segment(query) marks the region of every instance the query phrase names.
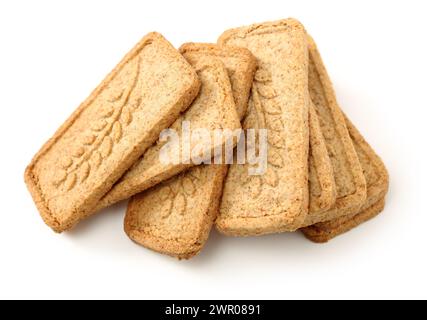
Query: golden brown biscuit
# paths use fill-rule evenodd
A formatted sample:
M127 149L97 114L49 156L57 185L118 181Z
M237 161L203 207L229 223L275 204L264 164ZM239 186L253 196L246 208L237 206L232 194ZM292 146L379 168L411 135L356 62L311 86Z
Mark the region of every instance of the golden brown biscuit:
M248 112L243 128L268 129L268 163L266 172L262 175L248 175L249 164L241 165L234 164L230 166L224 189L219 216L215 224L222 233L239 236L258 235L283 231L292 231L299 227L306 217L308 208L308 151L309 145L308 112L310 102L308 88L308 56L305 30L299 22L292 19L263 23L226 31L218 40L219 45L243 47L248 48L257 59L259 68L256 73L248 108Z
M217 213L219 201L221 195L223 179L227 171L227 165L201 165L194 168L131 198L127 209L124 226L125 232L133 241L150 249L181 259L188 259L200 252L208 238L210 230Z
M25 172L25 180L44 221L53 229L58 232L66 230L91 213L99 200L123 174L157 139L161 130L170 126L180 113L186 109L198 93L200 83L194 70L172 45L158 33L150 33L141 40L59 129L35 156Z

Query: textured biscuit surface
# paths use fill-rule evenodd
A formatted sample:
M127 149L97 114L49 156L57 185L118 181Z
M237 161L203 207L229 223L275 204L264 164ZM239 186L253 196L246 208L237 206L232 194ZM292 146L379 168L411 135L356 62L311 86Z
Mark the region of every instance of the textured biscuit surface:
M148 248L179 258L190 258L201 250L208 237L213 222L217 214L223 181L228 165L204 165L194 168L133 197L129 203L125 220L125 231L132 240ZM197 56L213 56L219 58L225 65L230 78L237 109L245 110L255 68L255 61L251 54L245 49L224 47L220 48L210 44L186 44L181 47L181 51L188 57L191 54Z
M186 58L201 56L212 56L220 59L224 64L228 73L232 87L233 94L236 106L237 114L241 120L246 113L247 109L247 103L249 96L254 73L256 69L256 59L247 48L229 47L221 47L215 44L197 43L186 43L180 47L180 51Z
M331 208L335 204L336 198L336 188L332 166L316 112L312 103L309 110L310 149L309 147L309 196L310 200L309 205L309 211L308 215L317 215Z
M268 161L266 173L262 175L248 175L249 165L231 165L225 183L219 216L216 222L217 228L223 233L236 236L259 235L269 233L294 230L299 227L304 220L308 209L308 147L309 143L308 122L309 97L308 90L308 60L306 34L302 25L294 19L253 25L227 31L219 38L219 44L248 48L257 59L258 66L248 106L248 113L243 125L245 129L268 129Z
M200 93L191 106L171 127L181 137L183 120L190 122L191 130L202 128L210 130L212 138L214 129L228 129L232 130L241 128L240 121L237 115L228 74L223 64L219 59L209 56L190 56L184 55L195 69L202 83ZM194 165L193 161L165 164L160 161L160 151L166 142L158 142L157 144L149 148L139 161L129 170L99 202L98 209L128 198L174 176ZM223 136L218 146L210 143L203 147L198 154L202 156L208 149L212 155L214 148L224 146L227 139ZM191 138L190 154L198 153L194 149L197 141ZM182 155L183 144L181 144L179 151ZM234 146L237 139L233 139Z
M186 109L197 94L200 84L196 74L193 69L172 45L158 33L153 33L146 35L136 46L69 118L35 156L25 172L26 183L45 222L58 233L71 227L90 213L98 201L151 144L155 142L161 130L171 125L182 111Z
M360 209L366 198L366 183L362 168L353 145L345 123L345 119L337 103L332 84L327 73L315 44L311 37L308 37L310 64L309 62L309 84L310 96L314 104L334 172L337 195L336 201L333 207L326 211L308 215L304 225L305 226L311 225L323 221L327 221Z
M193 168L175 177L131 198L128 206L124 224L127 235L134 241L150 249L182 259L187 259L199 253L208 238L209 233L217 212L222 188L223 179L227 171L227 165L201 165Z
M346 123L352 140L361 163L367 184L367 198L360 210L353 211L344 216L301 229L308 239L318 242L324 242L357 226L382 211L384 199L388 190L389 182L388 173L384 164L381 159L363 137L354 125L346 117Z

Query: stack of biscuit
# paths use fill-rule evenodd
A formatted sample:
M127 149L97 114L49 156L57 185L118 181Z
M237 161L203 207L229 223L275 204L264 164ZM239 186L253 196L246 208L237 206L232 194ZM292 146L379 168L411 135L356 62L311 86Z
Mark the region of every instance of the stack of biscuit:
M25 180L42 218L56 233L69 230L82 220L106 207L130 198L124 223L125 233L135 242L153 250L180 258L190 258L201 251L214 224L222 234L234 236L252 236L301 230L307 238L315 242L325 242L357 226L383 211L388 185L388 174L382 161L338 106L333 88L315 43L298 20L287 19L228 30L220 36L217 44L186 43L178 51L159 33L150 33L141 40L57 131L35 156L25 172ZM161 160L161 150L166 142L158 137L163 130L169 128L179 133L187 120L193 128L208 128L212 133L217 129L267 129L267 167L262 175L249 175L249 164L213 164L184 161L165 164ZM239 141L222 138L212 145L192 149L191 153L200 157L230 143L234 148ZM182 146L174 152L183 153Z

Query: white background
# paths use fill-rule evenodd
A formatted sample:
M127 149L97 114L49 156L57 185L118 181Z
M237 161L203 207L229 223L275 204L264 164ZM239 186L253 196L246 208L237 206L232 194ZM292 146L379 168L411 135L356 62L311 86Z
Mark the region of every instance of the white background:
M67 1L39 1L0 1L0 104L2 113L0 128L1 143L0 276L0 298L303 298L427 298L426 213L426 91L427 23L425 1L224 1ZM156 30L164 34L176 47L186 41L213 42L225 29L251 23L290 17L299 18L316 40L336 89L340 104L386 163L391 177L391 186L385 211L382 215L359 228L324 245L312 244L299 233L274 235L257 238L226 238L213 231L203 253L190 261L179 261L150 251L132 243L123 232L124 204L111 208L81 224L71 233L55 235L41 220L23 181L23 171L35 152L135 43L147 32Z

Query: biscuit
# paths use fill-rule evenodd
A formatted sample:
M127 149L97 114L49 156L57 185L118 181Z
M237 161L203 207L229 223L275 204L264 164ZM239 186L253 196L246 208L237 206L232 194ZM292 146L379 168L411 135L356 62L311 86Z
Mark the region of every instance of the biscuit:
M193 129L203 128L210 130L213 138L213 129L228 129L232 130L241 128L240 120L237 115L230 82L227 72L222 62L218 59L211 56L190 56L184 55L190 63L196 70L202 83L200 93L186 113L181 116L171 127L181 136L182 121L189 121ZM166 164L162 163L160 157L160 151L165 143L159 142L147 150L147 151L142 157L113 187L100 201L97 206L97 209L101 209L119 201L124 200L176 175L181 172L195 165L192 161ZM216 146L210 144L203 147L202 154L206 150L211 150L211 155ZM222 137L220 147L226 143L226 138ZM233 145L237 143L237 139L233 139ZM195 144L192 143L191 151Z
M309 159L309 210L308 215L317 215L331 208L335 204L336 198L336 188L332 166L316 112L312 103L309 110L309 126L310 136Z
M313 39L308 36L309 58L309 84L310 96L314 104L333 168L337 193L336 201L334 206L328 210L317 214L309 214L303 225L308 226L320 222L326 221L349 214L350 212L359 211L366 198L366 182L361 165L358 158L346 126L345 119L338 105L332 85L315 44Z
M334 238L344 233L349 231L363 223L373 218L383 211L385 204L385 199L381 199L376 203L369 207L363 210L356 215L351 217L345 216L331 220L334 222L327 226L325 224L322 229L323 222L304 229L303 230L304 235L310 240L317 243L325 243Z
M124 225L125 232L133 241L155 251L182 259L187 259L199 253L207 240L212 225L217 213L224 177L227 171L227 165L203 165L194 167L187 171L144 192L132 197L128 205Z
M237 112L237 114L241 120L246 113L247 109L247 102L249 97L250 91L248 87L250 88L256 68L256 60L249 50L244 48L232 47L221 47L214 44L198 43L185 43L180 48L180 52L187 57L200 55L217 57L223 62L227 70L230 79Z
M354 125L346 117L346 123L352 140L361 163L367 184L367 198L361 209L350 213L344 216L301 229L307 238L316 242L325 242L357 226L367 220L367 219L376 215L382 211L384 199L388 190L389 182L389 177L385 165L381 159L363 137Z
M208 237L213 222L217 215L224 177L227 171L228 165L202 165L191 169L177 176L133 197L129 202L125 220L125 231L132 240L150 249L179 258L187 259L200 252ZM256 61L246 49L240 48L219 47L209 44L185 44L180 49L185 55L208 56L219 57L226 67L230 80L237 109L245 111L256 65Z
M170 126L189 105L198 93L200 83L194 70L172 45L158 33L150 33L143 38L68 119L34 157L25 172L25 181L43 219L53 230L60 232L69 229L90 213L99 200L123 174L156 140L161 130Z
M243 125L245 129L268 129L268 161L266 173L259 175L249 175L249 164L242 165L234 164L230 166L223 193L219 216L216 221L217 229L225 234L239 236L258 235L283 231L292 231L298 228L305 219L308 209L308 151L309 145L308 112L310 100L308 89L308 58L306 34L303 26L297 20L290 19L253 25L227 31L219 38L218 44L248 48L257 59L258 66L248 106L248 113Z

